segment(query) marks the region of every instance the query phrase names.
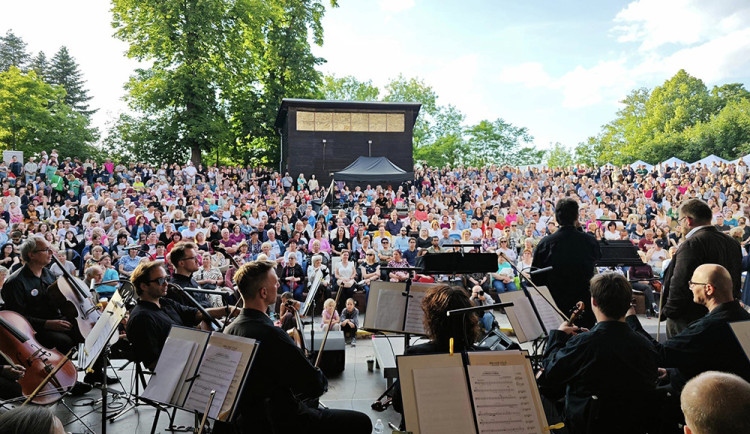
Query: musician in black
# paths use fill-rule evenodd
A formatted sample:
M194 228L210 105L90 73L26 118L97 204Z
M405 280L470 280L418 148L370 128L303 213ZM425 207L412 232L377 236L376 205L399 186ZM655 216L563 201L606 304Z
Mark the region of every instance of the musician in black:
M574 199L566 198L557 202L555 209L555 216L560 227L558 231L543 238L535 249L532 266L537 268L554 267L551 271L540 274L535 283L539 285L546 285L559 308L566 312L574 308L578 301L583 301L586 305L586 309L580 320L580 325L584 327L592 327L595 321L588 304L590 299L589 282L593 276L595 263L601 256L600 247L594 237L579 231L577 227L579 205Z
M591 281L591 305L598 323L589 331L572 326L565 322L556 330L551 330L544 358L544 371L539 381L545 390L565 387L565 420L570 432L646 433L644 414L649 411L644 405L655 390L658 369L656 361L657 355L649 342L631 329L625 322L625 315L629 308L632 296L631 286L623 276L615 273L606 273L595 276ZM586 427L597 427L592 431L586 431ZM599 400L592 399L595 394Z
M198 260L200 255L197 245L191 242L182 242L175 245L169 253L169 260L173 265L175 270L171 282L183 288L201 288L195 279L192 278L192 274L200 268ZM191 306L191 304L182 292L171 289L168 289L167 297L176 301L186 306ZM199 293L192 293L191 295L202 307L207 308L212 307L211 301L207 294Z
M131 313L127 326L127 332L128 340L132 343L136 359L150 369L154 369L172 325L191 326L197 325L204 319L202 313L195 307L184 305L166 297L169 278L162 261L142 261L133 272L130 279L138 297L138 303ZM205 310L214 318L219 318L226 314L226 308L220 307Z
M64 318L58 303L50 294L49 288L57 281L47 267L54 253L49 243L44 238L32 236L21 245L20 252L24 265L10 276L2 288L2 295L6 309L14 311L24 316L36 332L36 340L44 347L57 349L61 353L65 354L84 340L76 324L70 322ZM94 372L86 375L83 381L90 384L102 382L102 374L98 362L94 366ZM107 377L107 383L112 384L118 382L115 377Z
M308 361L286 332L275 326L265 312L269 306L275 302L279 281L274 270L276 262L264 260L250 262L242 266L234 276L243 298L245 308L225 332L229 334L257 339L263 342L260 346L241 397L239 418L234 425L236 432L318 433L344 430L348 433L371 433L372 425L368 415L355 411L311 408L301 398L317 398L327 390L328 381L323 373Z

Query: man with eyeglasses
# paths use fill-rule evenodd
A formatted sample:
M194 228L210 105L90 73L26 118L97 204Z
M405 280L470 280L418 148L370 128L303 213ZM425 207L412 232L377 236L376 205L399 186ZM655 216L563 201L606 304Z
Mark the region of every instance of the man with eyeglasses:
M132 344L137 360L150 369L154 369L172 325L187 326L196 326L204 319L202 314L197 308L184 305L166 297L169 278L162 261L143 261L136 268L130 276L130 280L134 287L138 298L138 303L132 311L126 329L128 339ZM221 318L225 313L225 307L206 309L213 318Z
M193 273L199 270L198 253L198 248L193 242L182 242L175 245L169 253L169 259L174 267L174 273L170 282L183 288L201 288L195 279L192 278ZM167 297L184 305L193 307L191 303L183 293L175 290L169 290ZM212 307L212 302L207 294L197 293L192 293L191 296L204 308Z
M49 288L57 280L47 266L50 262L53 251L49 243L41 237L32 236L21 245L20 252L24 265L10 276L2 288L2 296L5 303L5 309L14 311L22 315L29 322L36 332L36 339L43 347L54 348L65 354L84 340L76 324L66 320L56 300L50 296ZM92 384L102 382L103 377L100 369L86 375L84 382ZM77 386L73 391L86 393L85 387ZM111 384L118 381L114 378L107 378L107 383ZM99 360L94 367L100 367Z
M711 370L734 373L750 382L750 363L729 325L733 322L750 320L750 315L739 303L733 293L733 280L727 268L717 264L703 264L696 268L687 284L692 295L692 301L708 309L708 314L691 324L680 333L670 338L663 344L656 341L642 328L633 308L628 311L626 321L631 328L649 340L658 353L658 365L668 369L661 375L668 375L669 384L676 399L688 380L703 372ZM674 412L679 415L679 402L672 402Z
M662 318L666 317L666 329L668 337L676 336L693 322L703 317L707 311L705 307L695 302L687 283L691 275L699 265L709 263L719 264L727 269L732 279L732 288L735 299L740 297L742 266L741 268L742 254L740 244L730 236L722 233L711 224L712 214L710 207L700 199L690 199L683 203L680 209L679 223L686 239L680 245L664 272L664 280L662 297L667 297L661 312Z

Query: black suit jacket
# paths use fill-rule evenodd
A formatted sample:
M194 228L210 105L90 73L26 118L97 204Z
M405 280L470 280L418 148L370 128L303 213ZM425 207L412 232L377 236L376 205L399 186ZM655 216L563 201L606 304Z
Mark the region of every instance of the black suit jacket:
M553 270L539 275L534 281L538 285L546 285L559 308L566 313L572 309L578 301L583 301L586 306L586 311L582 317L580 325L589 328L593 326L595 321L590 308L590 300L589 283L594 274L595 268L595 263L601 256L600 246L594 236L578 231L574 226L563 226L556 232L543 238L535 249L532 266L540 268L552 266Z
M702 264L713 263L721 265L729 271L733 281L733 292L736 299L740 297L742 266L741 268L742 254L740 244L731 237L718 231L714 226L705 226L681 243L664 273L664 292L662 296L666 296L666 302L662 310L662 317L686 320L691 322L703 317L707 313L707 309L703 306L693 302L693 295L688 286L688 282L696 268Z

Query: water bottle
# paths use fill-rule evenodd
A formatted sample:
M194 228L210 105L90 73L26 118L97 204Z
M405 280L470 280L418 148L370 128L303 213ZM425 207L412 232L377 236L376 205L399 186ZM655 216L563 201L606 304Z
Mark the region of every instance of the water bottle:
M375 422L373 433L378 434L383 434L384 430L383 432L384 427L382 422L381 419L377 419L376 424Z

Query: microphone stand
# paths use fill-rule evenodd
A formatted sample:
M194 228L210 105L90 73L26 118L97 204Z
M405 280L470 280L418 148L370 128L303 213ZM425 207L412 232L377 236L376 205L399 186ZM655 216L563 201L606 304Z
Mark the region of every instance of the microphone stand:
M185 296L188 301L196 308L200 311L203 316L205 322L209 322L214 325L217 329L221 329L222 325L206 311L206 309L197 302L188 292L178 285L170 282L167 282L168 287L172 287Z

